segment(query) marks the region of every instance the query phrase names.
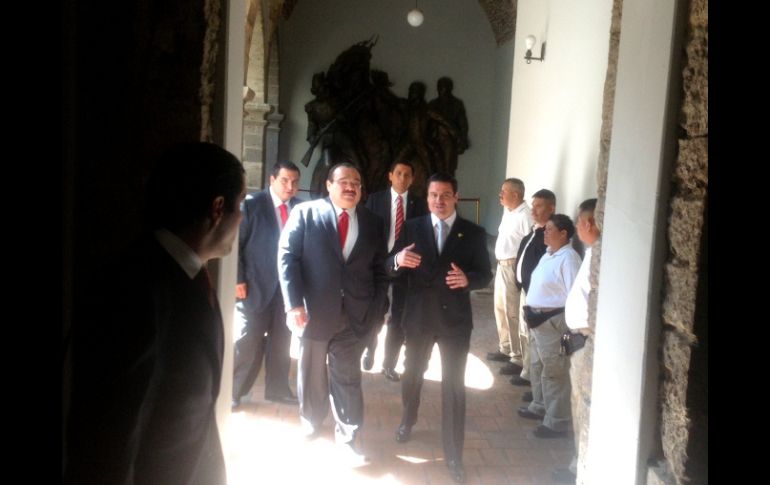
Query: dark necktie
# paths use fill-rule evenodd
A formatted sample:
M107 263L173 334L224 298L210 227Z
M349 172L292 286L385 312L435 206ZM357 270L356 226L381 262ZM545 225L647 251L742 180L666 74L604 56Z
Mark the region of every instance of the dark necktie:
M402 197L401 195L397 195L396 204L396 213L394 235L394 241L398 241L404 220L404 215Z
M281 225L281 229L284 227L288 218L288 208L286 204L282 203L279 207L280 211Z
M338 225L339 237L341 249L344 251L345 244L348 231L349 223L349 217L346 211L344 209L339 216Z

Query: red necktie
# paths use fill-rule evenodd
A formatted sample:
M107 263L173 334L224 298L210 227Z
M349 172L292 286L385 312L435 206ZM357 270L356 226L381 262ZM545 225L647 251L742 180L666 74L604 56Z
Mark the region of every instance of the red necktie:
M204 264L195 279L206 295L208 303L212 308L216 308L216 297L215 292L211 283L210 275L205 264Z
M288 218L288 209L286 204L282 203L279 207L280 209L281 225L281 229L284 227Z
M339 216L338 226L340 245L342 250L344 250L345 243L348 231L349 221L349 217L346 211L344 209Z
M395 222L394 241L398 241L404 220L404 213L403 209L402 196L398 194L396 202L396 215Z

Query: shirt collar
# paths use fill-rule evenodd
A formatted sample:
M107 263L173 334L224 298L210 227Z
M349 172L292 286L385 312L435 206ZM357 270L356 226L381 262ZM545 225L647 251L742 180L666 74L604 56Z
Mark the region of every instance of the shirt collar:
M450 216L445 219L444 220L444 221L450 229L453 225L453 224L457 217L457 214L456 209ZM436 214L431 213L431 221L433 227L435 227L438 223L440 219L435 215Z
M198 256L184 241L174 234L166 229L159 229L154 232L155 238L158 242L187 274L190 279L194 279L203 265L203 263Z
M273 192L272 187L268 187L268 190L270 195L273 202L274 207L277 208L282 204L285 203Z
M396 198L400 195L403 197L402 201L405 205L407 199L408 191L402 194L398 194L393 188L392 186L390 187L391 201L393 203L395 203Z

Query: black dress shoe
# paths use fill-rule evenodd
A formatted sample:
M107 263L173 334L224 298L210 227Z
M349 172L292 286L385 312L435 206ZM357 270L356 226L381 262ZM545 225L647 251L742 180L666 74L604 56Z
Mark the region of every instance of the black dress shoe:
M514 375L509 381L512 385L521 386L529 386L532 384L529 380L522 378L518 375Z
M486 356L487 361L488 360L502 362L507 362L510 360L510 356L504 353L497 351L495 352L488 352Z
M466 477L465 471L463 466L461 462L454 460L450 460L447 462L447 466L454 481L458 483L465 483Z
M565 438L567 435L567 431L556 431L551 429L546 426L541 424L537 426L533 432L533 435L538 438L548 439L553 438Z
M286 395L265 395L265 399L269 401L275 402L281 404L298 405L298 401L297 397L291 394Z
M574 484L576 483L576 475L571 472L568 468L557 468L552 470L551 477L554 481L561 483Z
M397 443L405 443L409 441L411 434L411 427L406 426L401 424L397 430L395 438Z
M523 370L522 366L511 362L508 362L500 368L499 373L502 375L513 375L518 376L521 372Z
M373 366L374 361L374 357L373 352L370 352L367 350L364 356L363 363L363 369L367 371L371 370Z
M519 416L527 419L538 420L542 420L543 416L535 413L529 410L527 406L522 406L518 408L517 413Z
M393 369L385 368L383 368L381 372L385 377L387 379L391 381L396 382L400 381L400 377L398 373Z
M533 400L533 393L530 391L526 391L522 396L522 401L525 402L532 402Z

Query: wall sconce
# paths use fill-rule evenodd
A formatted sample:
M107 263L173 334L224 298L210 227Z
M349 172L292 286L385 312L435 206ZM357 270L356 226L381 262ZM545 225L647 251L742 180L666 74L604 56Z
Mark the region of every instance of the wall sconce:
M424 16L421 10L417 8L417 0L415 0L415 8L409 11L407 15L407 20L410 25L414 27L418 27L422 24L424 20Z
M536 36L530 35L525 38L525 44L526 48L525 59L527 64L530 64L532 60L544 61L545 50L546 48L546 44L544 41L541 45L540 57L532 57L532 49L536 42Z

